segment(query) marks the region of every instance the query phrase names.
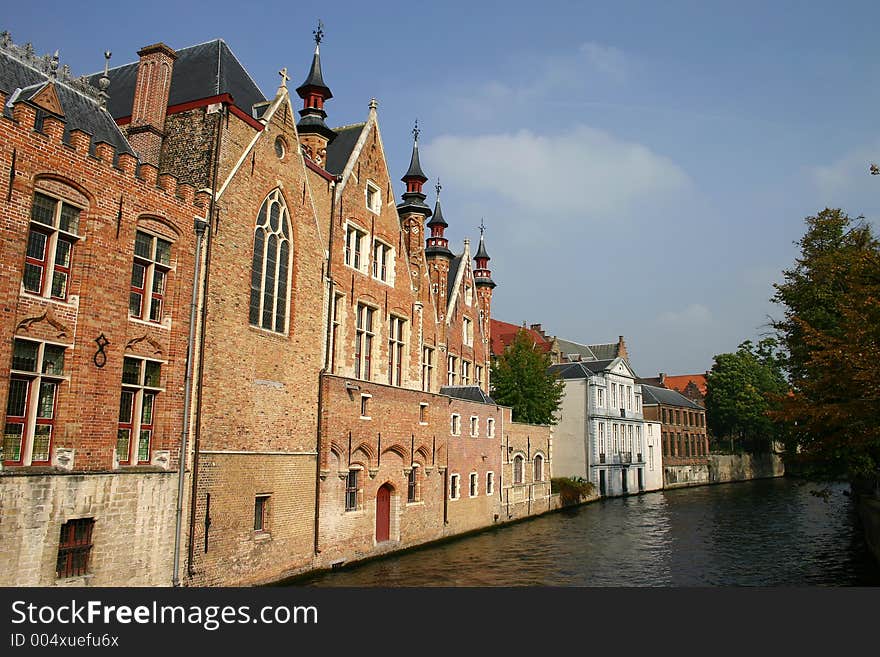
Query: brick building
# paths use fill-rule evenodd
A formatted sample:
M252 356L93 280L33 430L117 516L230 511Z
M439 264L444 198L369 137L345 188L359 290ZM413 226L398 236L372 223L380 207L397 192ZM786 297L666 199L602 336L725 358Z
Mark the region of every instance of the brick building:
M0 397L5 415L0 478L0 583L7 586L60 585L170 585L178 490L179 441L185 426L186 359L197 239L193 218L203 216L208 197L144 161L139 163L134 150L106 112L106 77L95 88L71 78L55 58L35 56L30 47L18 48L5 32L0 40L0 158L6 171L0 184L3 211L0 225L2 321L0 348Z
M297 119L285 69L274 97L266 98L222 39L177 50L160 43L141 48L138 60L77 82L55 78L51 62L5 42L0 90L18 94L3 122L3 155L11 164L13 186L6 191L4 299L8 340L0 357L6 413L2 483L5 540L40 522L32 547L8 556L12 583L245 585L264 582L502 522L508 446L515 446L550 481L549 428L512 424L488 395L493 279L483 233L475 255L466 239L458 253L449 248L438 183L433 211L426 205L416 129L401 202L395 203L374 100L364 122L332 129L325 121L332 93L322 78L319 29L311 65L296 92L302 103ZM68 528L70 539L92 546L80 580L55 577L58 537L69 518L86 521ZM550 487L531 479L516 482L517 500L527 502L506 517L542 512ZM34 243L40 237L49 245L39 258ZM28 499L65 499L33 507ZM132 548L139 568L126 568ZM6 522L7 509L15 509L16 523ZM181 448L188 457L178 474Z
M645 419L660 423L664 477L664 486L669 487L677 484L709 481L709 445L706 432L705 409L675 390L642 384L643 406Z

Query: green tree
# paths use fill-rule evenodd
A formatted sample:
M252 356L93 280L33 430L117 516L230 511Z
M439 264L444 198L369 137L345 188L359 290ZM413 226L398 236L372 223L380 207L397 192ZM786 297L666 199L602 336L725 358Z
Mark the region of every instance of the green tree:
M750 451L765 451L774 440L781 438L779 428L767 413L778 407L778 397L788 388L782 369L778 345L774 338L765 338L756 345L749 340L740 344L736 352L716 355L707 377L706 414L709 431L717 438L728 437L733 451L736 447Z
M808 217L806 234L798 243L802 251L794 267L783 272L784 281L776 286L774 301L785 307L784 318L773 324L788 352L786 363L790 375L791 391L780 399L780 408L773 416L789 423L792 428L788 441L789 459L797 461L810 475L829 477L847 476L852 480L877 480L880 466L880 246L870 226L860 218L852 219L839 210L825 210L815 217Z
M493 363L491 372L492 388L492 397L497 403L512 407L513 421L537 424L556 424L554 413L559 408L564 392L564 382L547 370L552 363L549 355L538 348L526 330L519 330L513 341Z

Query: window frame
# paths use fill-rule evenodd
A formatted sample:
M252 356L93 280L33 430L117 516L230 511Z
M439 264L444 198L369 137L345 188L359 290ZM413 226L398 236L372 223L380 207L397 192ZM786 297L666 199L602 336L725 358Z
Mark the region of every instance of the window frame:
M513 485L522 485L524 482L524 465L525 459L522 454L515 454L513 461L513 474L512 479Z
M37 296L42 298L67 303L69 298L74 251L77 242L83 238L76 232L79 228L80 219L86 208L41 190L35 190L31 199L27 241L21 281L21 291L26 294ZM38 196L43 198L54 204L51 213L51 224L36 219ZM44 238L41 257L31 256L32 237L36 233ZM73 222L74 231L61 227L65 208L70 208L76 212ZM39 268L39 284L36 290L28 288L28 267ZM58 242L68 243L67 265L59 263ZM63 294L55 294L56 275L65 276Z
M539 453L534 456L533 461L533 482L544 482L544 459L543 455Z
M479 416L470 416L470 437L479 437Z
M289 209L280 188L275 188L265 198L261 205L254 223L249 306L248 310L250 326L277 334L286 335L289 330L292 293L294 251L293 232ZM270 278L268 271L269 254L274 247L275 269ZM266 299L271 299L272 305L267 318ZM272 221L277 216L278 226L273 229ZM272 210L279 208L276 216ZM272 285L271 295L267 288Z
M452 473L450 475L450 479L449 500L456 500L460 499L460 475L457 473Z
M456 413L451 413L451 424L450 429L451 435L456 436L461 436L461 418L460 414Z
M365 207L372 212L380 215L382 207L381 191L380 187L370 180L367 180L365 186ZM371 205L371 194L373 202Z
M348 471L345 481L344 492L344 512L353 512L359 510L360 475L361 468L351 467ZM352 487L352 480L354 485Z
M254 498L254 526L253 530L255 534L268 534L270 531L270 506L271 494L256 494ZM257 511L260 510L259 523L259 527L257 526L258 522Z
M356 308L355 344L354 363L354 378L369 381L372 375L372 355L373 341L375 337L375 329L374 322L377 309L370 305L358 301Z
M462 317L462 338L464 346L473 347L473 321L468 317Z
M157 397L166 390L161 386L162 367L167 362L138 356L124 356L117 428L117 438L114 452L118 466L147 465L151 463L152 446L155 433L156 423ZM125 361L138 361L138 383L126 381ZM147 375L146 363L155 364L158 368L157 374L158 386L152 386L145 383ZM125 459L120 457L121 431L129 430ZM123 420L123 403L126 393L132 396L128 405L129 415L127 421ZM148 431L146 447L146 459L141 459L143 431ZM149 421L145 421L144 414L146 407L145 400L150 395L149 412Z
M471 472L469 475L469 497L473 498L478 496L478 481L479 477L477 472Z
M457 371L456 372L457 366L458 357L450 353L447 358L447 385L452 386L456 385Z
M89 561L91 550L93 546L92 539L95 523L95 518L77 518L67 520L61 525L56 563L56 579L65 579L87 575L89 571ZM73 565L79 556L81 563L77 565ZM84 531L81 533L77 532L80 527ZM62 559L65 562L62 569Z
M487 438L495 438L495 418L487 418Z
M486 481L486 495L488 496L494 493L494 471L488 471Z
M395 255L394 248L378 237L374 237L371 258L372 263L371 268L371 274L373 279L389 285L393 286L394 282L395 264Z
M367 231L356 224L351 222L346 222L345 230L344 255L344 264L349 267L362 273L367 273L369 254L364 255L364 243L368 235Z
M160 235L138 228L135 234L135 239L129 297L129 318L160 325L163 323L165 312L165 302L167 295L167 287L171 271L173 270L171 254L174 242ZM137 253L141 237L149 239L149 256ZM167 263L160 260L160 248L162 244L166 245ZM135 285L135 273L139 266L142 270L140 286ZM134 299L136 295L140 297L136 313L134 309ZM160 290L156 289L157 280L161 280Z
M405 342L407 322L407 318L389 314L388 329L388 384L399 387L403 385L404 377L403 361L406 353Z
M427 346L423 346L422 351L422 391L429 392L431 391L432 378L434 365L433 362L434 348Z

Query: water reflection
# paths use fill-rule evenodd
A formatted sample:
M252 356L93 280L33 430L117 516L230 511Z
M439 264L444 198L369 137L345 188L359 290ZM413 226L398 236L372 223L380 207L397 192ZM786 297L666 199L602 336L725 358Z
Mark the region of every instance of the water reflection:
M818 586L880 585L880 572L863 545L846 485L833 485L826 501L810 493L817 486L785 478L669 491L603 501L506 527L495 528L476 536L297 581L296 585L335 586Z

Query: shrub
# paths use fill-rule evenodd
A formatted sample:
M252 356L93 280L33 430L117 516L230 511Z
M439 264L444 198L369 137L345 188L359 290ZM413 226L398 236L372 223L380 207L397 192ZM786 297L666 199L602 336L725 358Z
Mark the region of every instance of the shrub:
M580 477L572 478L568 477L551 478L551 492L559 494L562 505L565 506L581 503L594 494L594 485L590 482Z

